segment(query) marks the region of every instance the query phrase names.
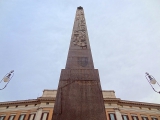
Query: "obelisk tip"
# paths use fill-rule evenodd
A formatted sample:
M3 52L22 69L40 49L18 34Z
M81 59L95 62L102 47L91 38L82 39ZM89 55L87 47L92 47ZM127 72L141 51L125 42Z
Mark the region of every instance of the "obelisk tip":
M84 8L80 6L78 7L76 8L78 9L82 9Z

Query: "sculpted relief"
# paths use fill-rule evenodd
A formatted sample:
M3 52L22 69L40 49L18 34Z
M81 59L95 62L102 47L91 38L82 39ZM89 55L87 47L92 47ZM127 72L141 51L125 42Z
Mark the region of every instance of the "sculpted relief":
M73 41L73 44L82 48L87 48L86 35L86 25L84 17L83 10L79 10L77 15L76 18L76 23L78 24L78 28L75 29L77 30L74 30L73 39L72 37Z

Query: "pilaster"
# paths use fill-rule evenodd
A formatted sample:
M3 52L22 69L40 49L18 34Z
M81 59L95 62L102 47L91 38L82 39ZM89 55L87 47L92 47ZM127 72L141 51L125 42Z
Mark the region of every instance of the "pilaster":
M122 120L122 116L118 108L114 108L115 112L115 113L117 120Z
M41 118L43 108L40 107L40 109L39 107L36 113L35 120L40 120Z

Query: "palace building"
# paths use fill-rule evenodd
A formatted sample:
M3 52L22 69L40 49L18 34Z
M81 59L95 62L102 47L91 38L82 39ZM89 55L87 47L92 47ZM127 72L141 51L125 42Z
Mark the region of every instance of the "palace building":
M88 35L84 13L83 7L78 7L76 13L70 45L67 60L65 69L61 70L58 88L57 90L44 90L42 96L35 99L23 100L4 102L0 102L0 120L160 120L160 104L149 103L133 101L123 100L119 99L121 98L116 98L115 91L111 90L102 91L101 86L98 70L94 68L94 64L93 62L89 40Z
M56 90L47 90L47 89L43 91L43 95L42 96L37 98L37 99L24 100L14 101L4 102L0 102L0 120L52 120L53 108L54 105L57 92ZM105 112L107 117L107 120L160 120L160 104L149 103L133 101L121 100L120 98L116 98L115 93L114 91L102 91L103 95L103 99L105 108Z

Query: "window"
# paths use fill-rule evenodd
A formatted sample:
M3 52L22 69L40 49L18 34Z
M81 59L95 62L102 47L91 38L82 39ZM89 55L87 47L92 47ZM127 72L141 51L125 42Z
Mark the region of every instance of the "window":
M4 120L5 118L5 116L0 116L0 120Z
M42 113L41 120L47 120L48 118L48 113Z
M152 117L152 120L158 120L158 118Z
M29 118L28 120L34 120L35 118L35 114L31 114L30 113Z
M122 115L123 120L129 120L129 119L127 115Z
M25 118L25 114L22 114L20 115L18 120L24 120Z
M11 115L8 120L14 120L15 116L16 115Z
M139 120L137 116L132 116L132 120Z
M148 120L148 118L146 117L142 117L142 120Z
M109 116L110 120L116 120L116 117L114 113L109 113Z

